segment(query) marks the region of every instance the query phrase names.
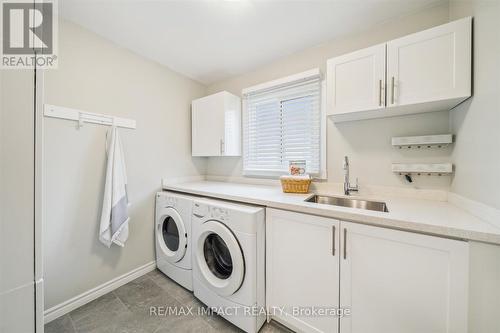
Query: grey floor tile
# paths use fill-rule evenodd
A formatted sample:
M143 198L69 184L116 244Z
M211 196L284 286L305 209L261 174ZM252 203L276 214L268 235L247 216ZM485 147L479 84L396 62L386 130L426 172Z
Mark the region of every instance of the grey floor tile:
M293 333L293 331L278 323L274 321L269 322L271 323L265 323L259 332L260 333Z
M155 332L162 322L156 318L148 316L138 313L133 313L122 317L117 322L113 328L112 333L151 333Z
M161 288L169 293L173 296L180 302L183 304L192 301L194 297L192 292L184 288L168 277L159 271L157 269L156 271L150 272L148 276L150 276L153 281Z
M132 310L139 309L143 309L146 305L163 292L163 290L151 279L147 276L143 276L126 284L119 288L114 291L114 293L128 308Z
M157 331L162 332L184 332L183 329L185 326L188 327L190 322L197 319L195 317L180 315L165 315L163 316L158 316L159 325Z
M195 312L195 315L203 318L208 321L210 320L210 319L213 315L209 310L207 306L200 301L194 297L191 300L186 303L185 304L193 309L193 312Z
M183 304L176 299L173 295L163 290L161 290L158 294L157 296L150 300L147 304L149 306L163 306L176 307L183 306L183 305L187 306L190 304Z
M156 317L161 317L169 315L174 315L179 312L183 305L179 302L171 295L165 291L162 290L157 296L149 300L141 307L135 306L137 307L132 308L132 311L144 315Z
M193 294L179 285L159 271L155 270L93 301L46 325L45 329L46 333L141 333L201 332L214 333L239 333L244 332L220 316L213 314L207 314L205 305L195 298ZM259 332L263 333L287 333L291 331L272 321L270 324L265 324Z
M73 321L75 328L77 332L90 332L94 333L107 332L112 332L117 326L122 321L132 314L122 302L117 298L116 298L105 306L101 307L90 312L90 314L86 316Z
M218 315L214 315L210 316L208 320L209 325L216 331L226 333L244 333L244 331L233 324L224 318ZM259 331L259 333L291 333L294 332L277 323L273 321L269 323L264 323L264 324Z
M200 332L215 333L215 330L209 325L207 321L200 317L182 316L172 321L163 323L154 333L168 333L172 332L195 333Z
M212 328L216 331L218 332L229 333L243 333L245 332L227 320L220 316L216 314L211 314L213 315L209 316L207 321Z
M71 318L67 314L65 315L60 317L56 319L45 325L44 326L44 332L47 333L71 333L75 332Z
M74 310L70 312L70 316L73 321L75 321L87 316L91 315L100 309L106 307L112 302L116 300L116 296L111 292L100 297Z
M151 279L162 278L166 276L160 271L161 270L156 269L146 274L146 276L150 277Z

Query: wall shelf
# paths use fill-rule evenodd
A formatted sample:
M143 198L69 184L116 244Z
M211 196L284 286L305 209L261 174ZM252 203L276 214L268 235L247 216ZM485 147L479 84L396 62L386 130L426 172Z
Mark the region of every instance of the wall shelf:
M406 148L410 149L414 148L418 149L425 148L430 148L435 147L440 148L445 147L453 143L453 134L442 134L438 135L415 136L401 137L392 137L392 145L399 148L399 149Z
M453 171L453 164L449 163L419 164L392 163L392 171L401 175L442 175L451 174Z

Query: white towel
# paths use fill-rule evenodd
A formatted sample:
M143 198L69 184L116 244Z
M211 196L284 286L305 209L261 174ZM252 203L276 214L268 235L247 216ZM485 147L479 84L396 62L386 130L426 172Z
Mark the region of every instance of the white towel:
M108 247L113 243L123 247L128 237L128 226L129 218L127 210L128 205L127 184L127 178L123 151L121 141L118 133L114 125L111 129L110 142L107 151L107 163L105 185L102 209L100 225L99 240Z

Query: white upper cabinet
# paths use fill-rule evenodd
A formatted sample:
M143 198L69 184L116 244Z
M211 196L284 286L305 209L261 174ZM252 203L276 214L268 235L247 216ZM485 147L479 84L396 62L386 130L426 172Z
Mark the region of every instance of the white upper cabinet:
M387 51L388 107L393 107L446 100L452 100L450 104L451 108L464 99L470 96L471 92L471 18L469 17L391 41L387 43Z
M381 44L328 60L327 65L327 75L329 94L328 104L330 109L333 114L339 114L378 109L385 108L385 64L386 44Z
M224 91L192 101L192 156L241 156L241 101L239 97Z
M327 61L329 113L335 121L345 121L385 117L451 109L467 98L471 96L472 30L472 18L469 17L413 34L375 46L331 59Z

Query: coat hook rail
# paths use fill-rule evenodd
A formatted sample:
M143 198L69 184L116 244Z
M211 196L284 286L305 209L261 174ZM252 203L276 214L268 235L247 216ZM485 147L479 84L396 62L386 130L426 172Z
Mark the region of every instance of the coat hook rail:
M111 116L102 114L92 113L75 109L45 104L44 107L44 116L48 117L57 118L76 121L78 122L78 128L82 127L86 123L91 123L109 126L113 125L117 127L132 129L136 129L136 121L132 119Z

